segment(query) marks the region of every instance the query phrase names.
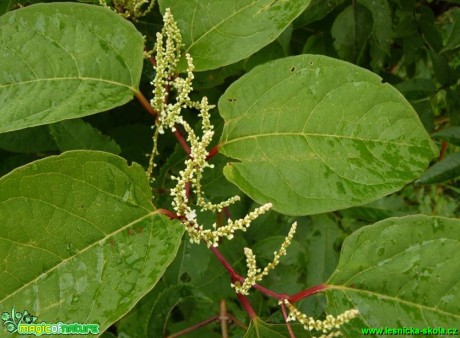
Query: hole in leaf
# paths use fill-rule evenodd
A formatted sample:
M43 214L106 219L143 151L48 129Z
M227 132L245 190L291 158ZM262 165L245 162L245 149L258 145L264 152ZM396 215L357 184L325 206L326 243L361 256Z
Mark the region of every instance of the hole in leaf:
M291 73L292 72L295 72L296 68L296 66L295 68L294 66L290 68Z
M228 101L232 103L237 101L237 99L235 98L229 98Z
M186 272L184 273L180 276L180 280L185 283L187 283L191 281L191 276L187 273Z

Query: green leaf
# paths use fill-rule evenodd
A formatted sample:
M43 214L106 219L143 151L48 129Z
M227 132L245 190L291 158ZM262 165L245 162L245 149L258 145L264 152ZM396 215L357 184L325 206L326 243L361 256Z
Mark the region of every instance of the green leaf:
M301 14L311 0L295 1L269 0L215 0L211 1L189 0L158 0L162 12L169 7L180 28L186 48L186 52L190 53L194 60L195 67L198 71L213 69L233 63L248 57L275 40L296 17Z
M98 337L103 338L116 338L116 337L113 333L106 331L104 332Z
M389 45L391 40L392 34L392 18L390 8L387 0L358 0L359 3L365 7L371 12L373 20L373 24L372 35L375 42L378 48L385 53L389 53Z
M51 3L34 5L10 12L0 17L0 100L0 133L93 114L119 106L131 100L139 85L143 59L143 39L132 24L112 11L102 7L75 3Z
M50 131L60 150L63 151L83 149L92 150L100 150L116 154L120 154L121 150L119 146L112 139L107 136L102 134L99 130L93 127L89 124L80 119L74 119L72 120L62 121L49 126Z
M362 206L350 208L342 211L342 214L348 217L363 220L369 222L376 222L391 217L397 217L417 213L416 209L407 205L403 197L395 194L383 198Z
M311 0L310 4L304 12L294 22L294 27L297 28L308 25L312 23L320 20L335 9L338 6L344 2L344 0L326 0L328 1L320 0Z
M339 264L335 272L329 280L326 292L331 313L340 313L348 309L357 308L361 315L352 322L354 329L349 324L344 329L344 336L349 337L362 336L358 328L376 328L387 327L398 328L455 327L460 321L460 292L458 276L456 272L460 270L460 220L417 215L398 218L392 218L360 229L347 238L344 243Z
M404 94L405 97L409 100L420 100L429 96L436 92L436 87L434 82L432 79L422 78L413 78L402 82L398 83L395 87Z
M256 53L249 57L245 63L245 69L247 73L249 71L256 66L267 62L273 60L280 58L287 56L286 55L281 45L277 40L262 49Z
M180 284L167 287L158 297L153 308L150 311L151 316L150 316L146 332L152 337L167 337L166 331L168 319L171 317L171 312L180 304L189 301L206 301L212 304L212 300L206 297L193 287L185 284Z
M451 28L449 37L446 42L444 46L443 51L453 50L459 47L460 47L460 9L458 8L454 8L445 13L445 15L447 18L446 20L450 21L452 25L452 28Z
M257 67L230 86L219 101L219 110L226 123L220 141L220 153L238 160L227 165L224 169L225 176L258 203L272 202L274 210L291 215L302 215L320 213L363 204L398 190L419 176L436 153L435 147L409 103L390 84L383 84L377 75L348 63L323 56L302 55L282 59Z
M12 0L4 0L0 2L0 15L2 15L7 12L11 10L12 9L15 4L16 6L16 1Z
M427 6L421 6L418 12L419 20L417 21L418 29L422 34L425 44L428 44L430 48L437 52L441 51L442 45L442 38L439 30L436 24L435 25L436 19L435 14L431 8Z
M460 146L460 126L454 126L442 130L433 134L432 137L434 138L441 139L449 143Z
M128 166L125 160L112 154L93 151L71 151L58 156L52 156L17 169L0 179L0 216L2 227L0 243L0 302L3 308L21 307L37 315L40 321L55 322L90 322L99 324L101 332L127 312L154 286L176 254L183 232L182 224L169 220L155 211L151 203L150 187L144 171L138 164Z
M460 153L455 153L447 156L441 161L436 163L425 172L415 183L422 184L432 184L441 183L455 178L460 176Z
M373 31L373 20L371 12L364 6L357 4L346 7L337 17L331 29L331 33L334 39L334 46L338 54L343 59L355 63L361 63L364 55L365 50L368 44L368 40Z
M145 154L149 154L152 149L152 129L147 124L124 124L108 131L107 133L121 148L121 156L129 161L137 162L146 168L148 165L148 159ZM132 136L136 134L136 138Z
M251 322L247 332L244 336L244 338L289 338L290 336L286 324L268 324L262 321L260 318L256 317ZM290 323L296 337L308 338L312 337L309 331L304 330L302 326L298 324L294 324Z
M327 215L320 215L316 216L312 216L312 223L308 228L305 245L309 259L306 266L308 272L306 281L306 285L311 285L309 286L320 284L330 276L336 267L339 258L338 249L340 246L342 239L342 231L333 219Z
M40 126L36 127L21 130L0 134L0 148L13 152L20 153L35 153L58 150L58 148L53 138L50 134L48 127L44 126Z

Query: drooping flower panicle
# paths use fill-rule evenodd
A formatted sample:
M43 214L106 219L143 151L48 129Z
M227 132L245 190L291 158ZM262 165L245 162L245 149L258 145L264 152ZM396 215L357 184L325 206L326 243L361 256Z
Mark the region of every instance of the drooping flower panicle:
M299 310L292 304L285 300L284 303L290 311L288 316L287 321L297 321L304 326L304 329L311 331L315 330L323 333L324 334L318 338L327 338L340 336L342 334L339 330L341 326L355 318L359 315L359 311L355 309L348 310L341 314L335 317L329 314L324 320L315 319L304 314Z
M209 104L207 98L203 97L201 101L192 101L189 96L193 89L192 84L194 77L193 59L189 54L185 54L187 69L185 78L178 76L177 69L181 56L182 40L180 32L169 9L166 9L163 19L164 26L161 32L157 33L157 41L154 48L156 75L152 82L154 96L150 102L157 114L154 127L153 148L147 173L150 178L154 167L154 159L158 152L157 144L159 135L164 133L168 129L174 132L177 126L181 126L187 134L187 143L190 147L189 157L185 162L185 168L171 178L177 182L170 192L173 199L172 205L176 213L183 221L192 243L198 243L203 241L209 246L217 246L221 237L232 238L235 231L240 230L245 231L253 220L270 209L271 204L264 205L256 209L245 217L236 221L228 220L227 225L218 228L215 223L211 229L205 229L196 219L198 212L192 208L188 195L192 191L196 198L196 206L202 211L219 211L240 200L238 196L232 197L225 201L218 203L212 203L206 200L201 185L204 169L214 167L207 160L209 146L214 135L214 128L210 120L210 110L215 107ZM182 118L182 109L198 110L201 123L199 134Z
M286 250L289 245L290 245L296 230L297 222L293 223L289 232L282 244L279 251L275 251L273 260L262 270L258 269L256 265L256 258L251 249L246 247L244 253L245 253L248 270L247 276L242 284L237 282L232 285L239 294L247 295L250 289L254 284L263 279L272 270L278 265L282 256L286 255L287 251Z
M190 148L189 156L185 161L185 168L179 171L178 175L171 178L176 182L170 193L173 199L172 205L178 217L183 223L192 243L204 242L209 246L217 247L222 238L232 239L236 231L245 231L256 218L271 209L271 203L264 204L250 212L243 218L236 220L227 219L227 225L219 226L215 223L210 227L206 228L198 222L197 215L202 211L219 212L239 200L238 196L232 197L225 201L218 203L212 203L207 200L202 190L201 182L205 168L214 168L207 159L209 153L207 149L211 143L214 133L214 128L210 120L210 110L215 107L209 104L205 96L200 102L191 100L190 95L193 89L192 84L194 77L193 72L194 68L192 56L185 54L187 65L186 76L182 77L178 75L177 67L182 56L181 51L183 45L180 32L169 9L164 13L164 26L161 32L157 33L157 41L153 51L155 55L154 67L156 74L152 82L154 95L150 103L157 114L154 126L153 148L147 173L150 178L154 167L154 159L158 152L157 144L159 135L168 130L175 132L178 126L184 129L187 134L187 143ZM296 320L303 325L305 329L319 331L324 334L319 338L329 338L336 337L342 334L338 330L342 325L358 315L358 310L349 310L336 317L329 315L322 321L307 316L286 300L281 304L289 309L288 321ZM247 276L242 283L238 281L231 285L238 293L246 295L252 287L278 265L282 256L286 255L286 249L291 243L298 224L294 223L279 250L274 252L274 258L263 270L257 267L256 257L250 248L244 249L248 271ZM197 110L201 123L198 133L182 116L182 109ZM190 196L193 192L195 199L195 204L191 203Z

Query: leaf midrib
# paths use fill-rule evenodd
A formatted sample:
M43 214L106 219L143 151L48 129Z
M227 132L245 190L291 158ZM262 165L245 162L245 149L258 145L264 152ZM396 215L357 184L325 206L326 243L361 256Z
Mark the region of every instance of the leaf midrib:
M123 83L104 79L98 78L87 77L75 76L70 77L66 77L44 78L40 78L36 79L5 84L0 84L0 89L5 88L21 85L34 83L38 82L55 81L73 81L77 80L84 81L90 81L107 83L113 85L127 88L135 93L138 91L132 84L130 85Z
M157 210L155 210L121 227L107 235L107 236L100 239L89 245L85 248L81 250L76 254L64 259L60 262L46 271L29 281L13 292L9 294L6 298L0 300L1 303L12 297L23 289L30 286L38 280L44 273L48 274L52 272L69 261L80 255L99 244L105 241L109 238L112 237L126 229L152 216L161 213Z
M422 311L422 309L441 314L457 318L458 318L460 322L460 315L444 311L438 308L430 307L425 305L419 304L409 301L393 296L383 294L367 290L355 288L348 287L344 285L331 285L327 285L326 293L330 290L338 290L342 291L346 294L348 292L360 293L368 295L379 298L383 298L392 301L401 303L418 308Z
M272 133L264 133L233 138L233 139L222 142L221 145L222 146L228 145L232 143L248 139L256 139L259 137L287 136L297 136L306 138L309 137L327 137L341 139L341 138L346 139L355 140L353 141L371 142L387 144L391 144L399 146L418 147L416 148L431 149L428 147L416 144L412 144L400 142L385 140L366 139L358 137L320 133L310 133L300 132L296 133L292 132L274 132Z
M196 40L192 40L192 42L188 48L187 47L186 52L190 52L190 51L194 45L215 30L224 23L231 18L250 7L253 5L257 5L257 1L245 6L234 12L229 16L226 17L213 26ZM191 26L193 27L194 22L192 20L192 24ZM197 1L196 4L200 0L195 0ZM191 38L193 39L193 35Z

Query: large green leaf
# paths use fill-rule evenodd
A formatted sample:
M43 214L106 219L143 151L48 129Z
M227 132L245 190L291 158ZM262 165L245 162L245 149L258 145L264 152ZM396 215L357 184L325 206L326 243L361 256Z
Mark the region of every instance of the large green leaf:
M361 63L363 59L365 50L368 44L368 40L372 33L373 29L373 18L371 13L365 6L358 4L347 6L338 16L337 16L331 29L331 34L334 39L334 46L339 56L348 61L355 63Z
M245 333L244 338L286 338L290 337L286 324L270 324L263 322L260 318L256 317L251 322L247 332ZM296 337L303 338L312 337L309 331L307 331L300 325L291 323L291 327Z
M51 135L47 126L39 126L0 134L0 148L11 152L24 153L35 153L58 150L56 143Z
M449 155L439 162L436 163L425 172L415 183L422 184L432 184L441 183L455 178L460 176L460 151Z
M431 158L436 154L435 147L419 120L416 113L402 95L388 84L381 83L380 77L368 71L348 63L323 56L301 55L276 61L257 67L230 86L219 101L219 110L226 123L220 141L220 152L237 160L224 168L224 175L258 203L272 202L275 210L286 214L299 215L319 213L362 204L396 191L421 174Z
M445 44L443 51L452 50L457 48L460 47L460 9L458 8L454 8L445 13L446 19L446 21L450 21L452 24L452 26L449 37L446 43Z
M0 239L0 301L3 309L25 309L38 317L40 322L94 322L99 324L102 331L132 308L136 302L154 286L176 254L183 231L182 226L157 213L152 205L148 180L142 168L136 164L129 166L124 159L111 154L94 151L71 151L58 156L52 156L17 169L0 179L0 221L2 228Z
M353 320L355 331L347 326L345 336L350 337L362 336L358 328L380 328L385 327L398 328L455 327L460 321L460 280L457 275L460 270L460 220L416 215L399 218L391 218L358 230L345 240L339 264L335 272L328 281L329 287L326 292L330 311L337 313L356 307L360 312L360 318Z
M346 0L330 0L326 1L322 0L312 0L309 5L307 9L294 21L294 27L297 28L308 25L314 22L318 21L322 19L345 1Z
M104 151L119 155L121 150L118 144L111 138L103 134L97 129L92 126L81 119L73 119L56 123L49 126L50 133L61 151L75 150L79 149L96 150Z
M372 18L373 26L372 33L375 43L379 49L383 52L388 54L392 35L392 30L391 11L387 0L358 0L358 2L369 10L372 14Z
M32 5L6 14L0 17L0 100L0 133L93 114L121 105L131 100L139 84L143 58L143 38L133 25L112 11L98 6L73 3L53 3Z
M209 70L233 63L248 57L277 38L284 30L309 4L311 0L295 1L263 0L215 0L211 1L191 0L158 0L163 13L166 8L170 8L181 30L186 49L192 56L197 70Z
M447 142L455 145L460 146L460 126L454 126L442 130L433 134L432 137L441 139Z

